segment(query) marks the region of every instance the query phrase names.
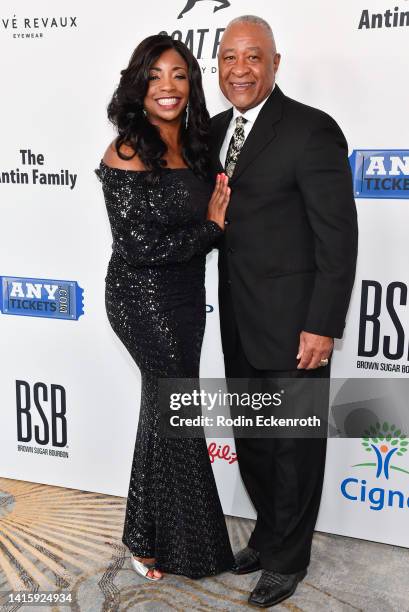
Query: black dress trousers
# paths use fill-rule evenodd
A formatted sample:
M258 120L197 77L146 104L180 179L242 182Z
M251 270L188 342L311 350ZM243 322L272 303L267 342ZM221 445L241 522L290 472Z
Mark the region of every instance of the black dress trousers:
M239 468L243 482L257 513L257 521L248 543L250 547L259 551L262 568L286 574L296 573L309 565L313 533L319 509L324 475L326 448L326 438L235 438ZM224 355L226 376L228 380L238 378L263 379L263 391L268 390L269 378L272 386L271 393L275 393L274 379L307 378L330 378L330 365L312 370L281 371L256 369L249 362L244 352L237 327L235 325L234 340L230 345L232 351ZM230 309L232 324L235 323L233 309ZM229 392L233 390L231 381L229 385Z

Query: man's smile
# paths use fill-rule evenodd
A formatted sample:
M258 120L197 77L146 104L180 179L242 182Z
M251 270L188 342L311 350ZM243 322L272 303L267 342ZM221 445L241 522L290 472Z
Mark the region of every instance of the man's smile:
M236 91L238 92L245 91L254 86L256 82L230 82L230 86Z

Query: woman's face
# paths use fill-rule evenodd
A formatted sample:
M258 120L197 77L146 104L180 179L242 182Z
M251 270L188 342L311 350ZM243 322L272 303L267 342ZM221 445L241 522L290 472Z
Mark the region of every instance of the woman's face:
M162 54L152 65L149 72L149 83L147 92L144 101L144 105L148 118L151 123L170 122L180 121L181 116L188 102L190 89L188 77L188 68L187 64L180 54L175 49L169 49Z

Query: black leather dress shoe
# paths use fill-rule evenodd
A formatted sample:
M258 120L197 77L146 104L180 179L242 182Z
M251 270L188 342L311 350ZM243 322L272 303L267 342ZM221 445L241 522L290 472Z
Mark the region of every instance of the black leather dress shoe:
M231 571L235 574L241 575L246 574L257 571L261 569L259 553L255 550L247 546L235 555L235 563Z
M282 574L269 570L264 570L255 588L250 595L248 600L250 604L260 607L268 607L273 606L283 601L292 595L295 591L299 582L306 576L308 570L304 570L293 574Z

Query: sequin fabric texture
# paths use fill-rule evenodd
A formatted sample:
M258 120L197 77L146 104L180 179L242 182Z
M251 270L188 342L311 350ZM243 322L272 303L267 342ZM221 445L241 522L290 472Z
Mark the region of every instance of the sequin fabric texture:
M216 574L232 568L233 558L225 522L204 438L166 438L159 435L158 383L160 378L196 378L199 374L200 355L205 323L205 255L222 231L216 223L204 219L211 192L210 186L198 179L190 169L164 169L158 184L148 184L146 172L110 168L101 161L96 173L101 181L113 238L113 248L105 281L105 302L109 322L141 371L142 385L139 420L131 471L122 541L136 557L156 557L156 565L165 572L197 578Z

